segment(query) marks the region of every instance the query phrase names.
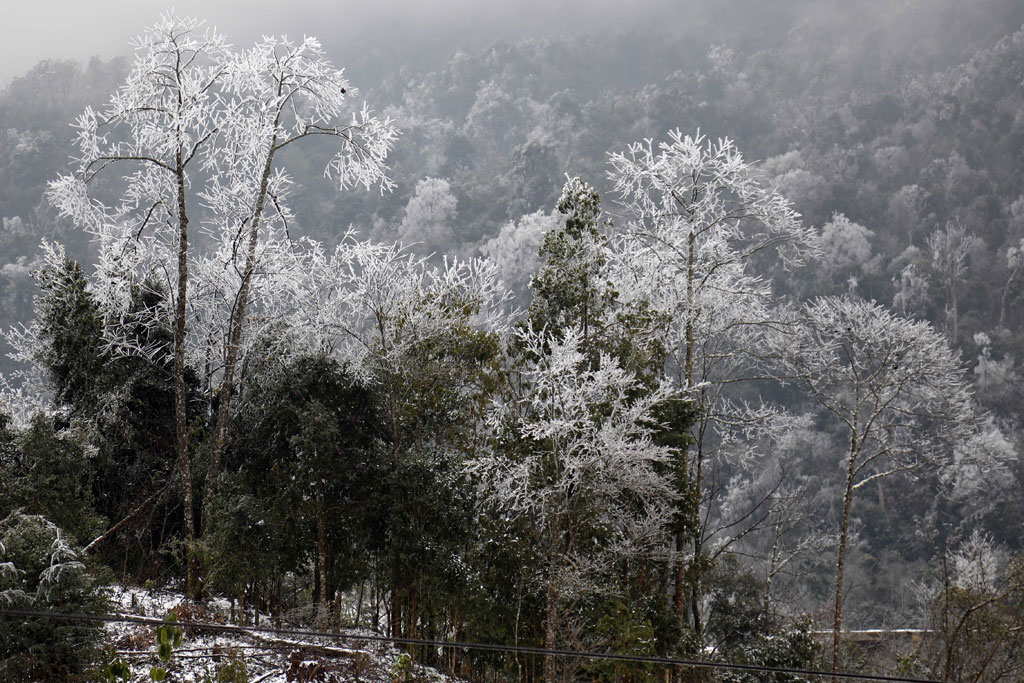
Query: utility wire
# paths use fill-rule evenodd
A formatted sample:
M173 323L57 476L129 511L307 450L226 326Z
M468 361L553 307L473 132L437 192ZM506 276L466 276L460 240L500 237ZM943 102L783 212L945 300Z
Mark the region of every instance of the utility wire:
M353 640L469 650L492 651L547 656L572 657L581 659L621 661L672 667L687 667L815 676L819 677L899 683L942 683L935 680L892 676L839 672L701 660L567 650L525 646L513 646L487 643L446 641L367 634L347 634L325 631L253 626L249 627L190 621L175 621L176 627L243 635L261 633L342 640ZM112 615L96 615L47 611L0 609L0 617L43 618L59 620L113 623L134 623L157 626L169 623L161 619L124 614ZM298 647L304 643L295 643Z

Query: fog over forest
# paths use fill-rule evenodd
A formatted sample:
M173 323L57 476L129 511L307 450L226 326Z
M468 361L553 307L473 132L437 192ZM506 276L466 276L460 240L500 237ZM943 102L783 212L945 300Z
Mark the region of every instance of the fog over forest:
M1024 3L1014 0L586 2L308 3L60 3L6 8L0 87L0 607L106 614L131 609L160 617L180 599L179 616L424 638L952 681L1024 680ZM0 680L116 680L123 660L132 680L148 680L150 665L211 680L410 680L428 676L494 680L664 680L659 666L417 647L347 659L317 654L317 673L300 672L301 648L256 658L158 657L152 635L5 617L0 609ZM675 669L673 680L768 681L749 671ZM777 671L770 680L818 680Z

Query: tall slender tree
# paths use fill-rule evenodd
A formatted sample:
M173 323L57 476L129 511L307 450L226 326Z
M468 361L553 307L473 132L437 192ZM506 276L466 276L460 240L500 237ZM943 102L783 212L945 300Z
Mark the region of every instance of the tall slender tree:
M221 264L234 281L229 293L228 320L224 329L223 372L219 386L213 445L204 508L209 508L226 437L236 370L255 279L273 270L267 262L283 241L287 243L287 225L290 213L285 202L292 181L280 165L280 151L306 138L328 138L337 148L326 169L342 190L353 186L378 187L383 192L393 188L384 162L398 133L389 120L375 119L365 106L354 114L347 111L348 99L355 93L341 71L331 66L316 38L308 37L298 44L283 38L265 39L249 50L231 54L224 66L225 107L220 111L217 145L218 153L213 159L211 179L201 195L214 212L216 223L222 226L221 241L224 248L231 244L231 258Z
M958 358L944 338L927 323L904 319L869 301L828 297L805 304L796 323L776 339L776 348L781 349L782 373L798 379L848 436L840 531L837 554L833 632L832 671L839 671L845 570L851 509L856 492L877 480L950 458L955 444L967 437L973 427L972 402Z
M938 230L927 238L927 244L932 256L932 266L941 285L946 298L945 313L945 330L952 344L957 344L959 335L959 318L958 301L959 290L967 273L970 251L980 240L969 232L964 225L957 221L948 223L943 229Z
M132 286L138 282L125 273L161 273L167 285L174 314L175 444L180 474L186 538L189 549L187 592L194 597L199 592L198 567L194 552L196 532L191 468L188 447L187 395L185 386L187 306L189 294L189 211L194 199L192 184L195 168L210 157L217 128L218 84L224 73L225 44L221 36L200 21L167 14L135 41L136 57L126 81L101 113L89 108L75 122L79 151L74 171L50 183L49 200L64 214L101 239L103 271L99 276L101 298L109 318L107 328L114 330L130 308ZM126 168L121 195L111 208L90 194L90 187L112 170ZM130 344L114 344L122 350L135 351ZM166 268L169 263L177 263L174 271Z
M753 273L753 259L776 252L785 266L798 265L817 249L814 231L801 225L799 217L784 198L761 185L756 173L729 139L710 142L703 135L687 136L674 129L657 147L651 139L631 145L625 152L611 154L611 176L627 221L613 250L617 255L621 296L628 298L632 290L644 293L655 309L667 313L672 321L665 372L698 401L697 417L692 428L693 446L681 452L682 468L692 470L691 484L706 504L705 465L713 434L727 411L723 391L726 385L752 376L748 353L763 326L773 321L769 303L771 285ZM687 539L681 530L675 537L674 607L681 627L688 612L698 638L702 631L699 565L703 560L703 535L700 530ZM692 553L689 573L685 556L688 544ZM739 420L749 423L757 415L746 415Z

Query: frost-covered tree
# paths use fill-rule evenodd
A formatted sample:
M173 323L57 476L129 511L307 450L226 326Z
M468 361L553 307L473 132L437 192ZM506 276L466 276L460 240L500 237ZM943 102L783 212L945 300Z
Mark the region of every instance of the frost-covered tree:
M298 43L282 38L266 38L248 50L232 53L222 66L227 104L219 113L215 155L211 155L211 177L200 196L222 228L217 264L236 281L223 295L227 302L227 326L221 319L223 372L218 390L218 404L206 499L208 508L227 430L236 370L244 334L253 316L248 311L253 291L272 295L279 285L269 282L278 267L277 255L287 256L289 210L286 203L292 181L279 163L279 151L306 138L327 139L335 148L325 172L342 190L356 186L379 188L382 193L393 188L384 162L398 133L389 120L376 119L366 107L349 113L348 101L354 93L345 75L327 60L318 41L311 36Z
M1013 354L1004 352L1001 358L993 352L993 341L987 333L979 332L974 335L973 341L980 351L977 357L977 363L973 369L974 381L980 395L984 397L985 405L992 409L1009 408L1010 413L1015 412L1014 388L1021 379Z
M185 364L207 364L220 383L206 500L208 506L223 449L237 367L247 328L260 319L250 308L263 294L272 298L275 288L266 285L267 278L284 270L278 262L287 258L288 192L291 181L278 162L279 150L306 138L329 138L337 147L326 171L343 189L352 186L391 188L383 162L397 134L389 121L375 119L366 108L349 115L346 102L353 93L345 76L328 62L314 37L297 42L267 37L248 50L230 51L220 36L197 20L167 14L136 43L136 59L126 82L101 114L89 109L77 121L79 151L75 171L51 183L49 195L55 207L100 238L100 263L95 289L107 318L106 330L111 347L119 353L160 353L120 336L133 289L154 278L168 292L175 323L176 441L181 473L187 537L192 544L196 532L187 439ZM112 168L125 169L119 203L110 208L91 193L92 186ZM189 248L189 216L200 213L208 220L215 248L202 256ZM189 594L198 592L194 567L189 580ZM190 291L189 272L202 278Z
M668 356L665 372L700 402L694 429L693 460L684 451L685 467L693 470L693 485L700 496L704 496L705 463L717 425L756 421L756 414L725 416L724 386L750 375L749 358L742 351L751 349L762 326L770 322L770 284L753 274L751 261L777 251L784 266L800 264L815 248L815 238L784 198L761 185L754 170L729 139L710 142L700 135L692 137L675 130L657 147L651 139L631 145L626 152L611 154L611 176L627 221L613 250L618 255L616 280L622 300L646 296L654 309L667 314L672 322L666 339ZM681 532L675 538L676 566L674 602L680 625L688 609L696 632L702 632L699 580L685 578L685 545L692 547L692 563L701 561L703 537L699 531L686 539Z
M16 447L4 463L3 472L0 476L0 515L5 516L19 510L43 515L63 529L75 542L83 544L95 536L103 521L96 512L94 487L96 464L80 435L65 428L49 416L37 414L26 428L20 431L15 442Z
M498 280L493 265L480 259L447 261L443 266L431 266L396 246L346 240L330 255L313 255L309 274L318 282L311 287L323 295L301 309L295 327L306 339L320 339L319 344L350 363L354 370L379 384L385 397L393 448L399 449L411 439L418 447L429 441L444 440L451 426L447 421L458 405L476 395L489 358L496 352L499 335L508 330L509 320L506 305L510 295ZM426 432L423 421L438 417L447 425L444 434ZM446 406L443 394L456 401ZM472 436L466 430L458 438Z
M925 203L927 199L927 192L917 184L903 186L891 196L888 203L887 216L893 227L907 235L908 245L912 245L914 235L919 227L923 216Z
M582 332L581 348L591 362L596 362L601 353L611 354L621 366L649 385L656 384L661 379L665 356L665 329L668 322L667 315L652 308L648 294L633 287L628 288L629 296L620 300L609 237L610 222L602 211L600 197L596 189L578 177L567 178L556 206L557 225L544 234L538 253L539 266L530 281L533 296L528 310L529 320L535 330L545 329L549 335L558 336L565 328L579 328Z
M303 351L333 354L352 365L354 370L367 375L384 371L421 346L433 344L459 328L491 333L506 332L510 323L506 306L511 295L498 278L494 265L482 259L446 260L442 266L432 266L399 245L357 240L350 232L332 252L310 241L300 263L302 275L282 284L290 288L287 295L294 305L287 321Z
M816 171L813 165L808 163L800 151L792 150L783 154L765 159L761 166L771 186L775 187L776 191L793 202L808 216L815 217L827 214L830 191L830 183L833 179Z
M313 245L305 260L307 277L294 298L299 303L289 320L299 347L310 353L323 353L341 360L377 397L381 433L385 444L380 485L388 493L375 503L383 531L371 551L379 561L379 588L391 591L391 633L416 636L431 614L432 599L448 600L464 585L464 566L460 559L468 536L472 494L463 467L464 458L480 449L486 438L484 416L497 383L502 358L500 338L510 323L505 307L509 294L499 283L493 265L478 259L448 262L436 267L397 246L356 240L349 236L331 253Z
M799 380L848 438L848 448L842 460L843 480L842 520L838 542L833 629L833 671L838 671L842 620L843 586L851 509L856 492L879 479L949 459L955 445L968 435L973 427L972 402L957 355L948 346L944 338L925 323L902 318L870 301L834 297L817 299L802 308L798 320L776 339L784 374Z
M165 349L153 359L115 353L105 344L103 312L82 267L67 258L61 246L43 242L43 267L34 274L39 293L34 297L35 317L31 325L6 333L22 366L14 378L40 399L35 416L21 421L31 425L24 433L37 435L35 448L25 448L24 471L12 466L9 470L11 481L20 476L19 498L35 501L33 509L77 535L83 527L77 525L93 517L82 513L81 505L89 500L101 517L116 524L85 547L86 554L103 544L122 557L126 568L147 563L166 535L180 533L180 525L153 521L161 515L142 515L159 504L172 484L168 472L175 470L174 427L173 330L160 288L151 282L134 289L123 335L136 337L138 346ZM131 551L106 541L132 528ZM70 423L70 428L52 427L60 433L40 441L40 425L51 422L55 425ZM82 491L69 498L60 493L70 486ZM195 400L195 382L189 376L189 395ZM83 445L90 457L82 458ZM85 545L91 538L78 538Z
M893 277L895 293L893 299L893 305L902 315L909 316L922 317L923 311L927 305L929 285L927 278L914 263L909 263L902 268L898 277Z
M929 631L917 653L928 674L937 680L990 682L1019 679L1024 672L1024 557L1012 555L996 545L991 539L976 531L943 560L943 584L936 590L932 600L928 623Z
M546 234L560 226L562 221L557 211L538 211L523 216L517 221L511 221L502 226L498 234L486 242L481 249L482 255L495 264L499 276L506 286L522 300L527 296L529 280L540 264L538 254Z
M59 211L99 238L101 250L97 292L109 318L108 328L115 328L128 309L135 273L141 279L158 272L170 291L175 323L174 366L176 389L176 450L181 477L186 539L194 544L195 532L191 469L188 455L185 374L185 348L189 260L189 213L192 206L192 184L201 163L209 159L218 124L216 84L222 75L226 47L221 36L197 20L166 15L135 42L136 58L125 82L101 113L88 107L75 123L79 153L74 160L75 170L50 183L49 198ZM108 169L124 170L123 190L116 204L109 207L90 193L90 188L110 174ZM198 589L195 563L190 561L189 592L193 595Z
M763 309L768 290L766 283L749 272L749 263L756 254L773 248L781 253L784 265L800 264L816 242L813 231L804 227L786 199L761 186L752 167L746 163L733 143L727 139L712 143L701 136L689 137L676 130L656 148L651 140L633 144L627 152L611 154L612 178L629 222L623 229L630 249L618 248L619 252L633 255L633 263L627 263L641 288L660 296L655 302L671 310L680 329L674 347L682 359L673 372L687 388L698 382L698 336L705 340L738 325L745 325L761 311L749 310L744 321L727 315L731 309L753 305Z
M543 545L545 594L544 647L555 648L565 644L571 618L584 598L615 590L614 574L626 563L662 553L675 492L662 472L670 457L670 448L655 444L654 406L668 398L668 386L641 393L637 379L606 353L591 363L583 347L584 337L581 327L566 327L555 337L527 326L517 333L528 359L522 371L522 393L494 409L489 421L509 450L477 459L472 466L486 484L490 500L509 515L527 517L537 528ZM545 680L555 681L555 660L549 656L545 661Z
M535 329L547 328L549 333L558 335L564 328L579 328L582 333L581 346L586 354L595 356L603 341L616 295L608 280L606 238L600 231L601 210L599 194L592 187L577 177L567 180L556 208L565 225L545 233L539 252L541 264L529 283L534 295L530 307L530 320Z
M731 528L710 530L709 556L725 561L733 551L739 556L764 562L763 613L776 617L779 606L786 604L780 597L791 598L806 581L815 557L831 544L831 534L822 528L821 512L828 504L819 470L825 453L832 451L833 443L826 433L820 430L812 413L796 415L781 410L765 419L747 434L728 434L721 449L730 475L726 490L714 503L724 510L723 520L736 524ZM740 538L718 542L718 536L727 535Z
M952 343L957 344L959 329L958 299L959 289L967 273L968 259L971 250L980 242L960 221L945 224L944 228L937 231L928 237L927 244L931 252L931 261L946 298L946 312L945 329Z
M40 292L34 299L35 319L30 326L11 330L5 335L15 350L15 355L24 365L23 373L30 372L30 368L41 371L56 408L78 416L96 411L102 389L100 379L107 359L103 357L102 318L88 282L79 264L67 259L61 246L43 242L43 267L34 274ZM21 379L31 381L29 377L23 375Z
M1007 248L1006 253L1006 262L1008 274L1000 301L1000 311L998 327L1003 328L1006 318L1007 304L1019 298L1020 294L1016 282L1024 268L1024 238L1021 238L1020 242Z
M80 553L56 524L41 516L15 511L0 519L0 607L41 612L60 611L88 615L102 615L108 607L80 557ZM7 680L65 680L83 677L96 652L101 630L96 624L85 621L56 622L48 618L5 618L0 621L0 678Z
M854 269L863 269L867 268L872 256L871 241L874 236L874 232L851 220L841 213L836 213L822 229L820 263L826 273L833 276Z
M426 178L417 182L414 194L407 204L404 217L398 229L398 237L405 245L418 245L418 251L429 253L448 248L452 245L454 223L457 207L457 199L452 193L448 181L440 178Z

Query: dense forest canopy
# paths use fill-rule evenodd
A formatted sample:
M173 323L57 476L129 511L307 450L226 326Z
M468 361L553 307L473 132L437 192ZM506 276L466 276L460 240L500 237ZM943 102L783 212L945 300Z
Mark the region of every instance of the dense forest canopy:
M972 680L1024 676L1024 505L1024 6L1010 0L841 3L728 1L675 9L652 3L620 23L566 9L546 24L527 18L469 34L441 16L430 36L398 25L339 44L326 21L319 41L270 38L234 45L201 22L166 15L131 56L83 61L43 60L0 92L0 511L0 599L52 607L52 577L67 571L70 603L98 611L101 580L175 584L195 600L226 594L240 623L262 611L331 629L353 624L400 636L564 647ZM614 680L655 675L548 659L535 671L499 654L451 658L412 649L413 658L463 676ZM0 657L19 676L83 666L66 648L36 660L17 650L38 632L12 634ZM842 633L849 628L923 628L927 638L858 650ZM60 547L37 569L32 547Z

